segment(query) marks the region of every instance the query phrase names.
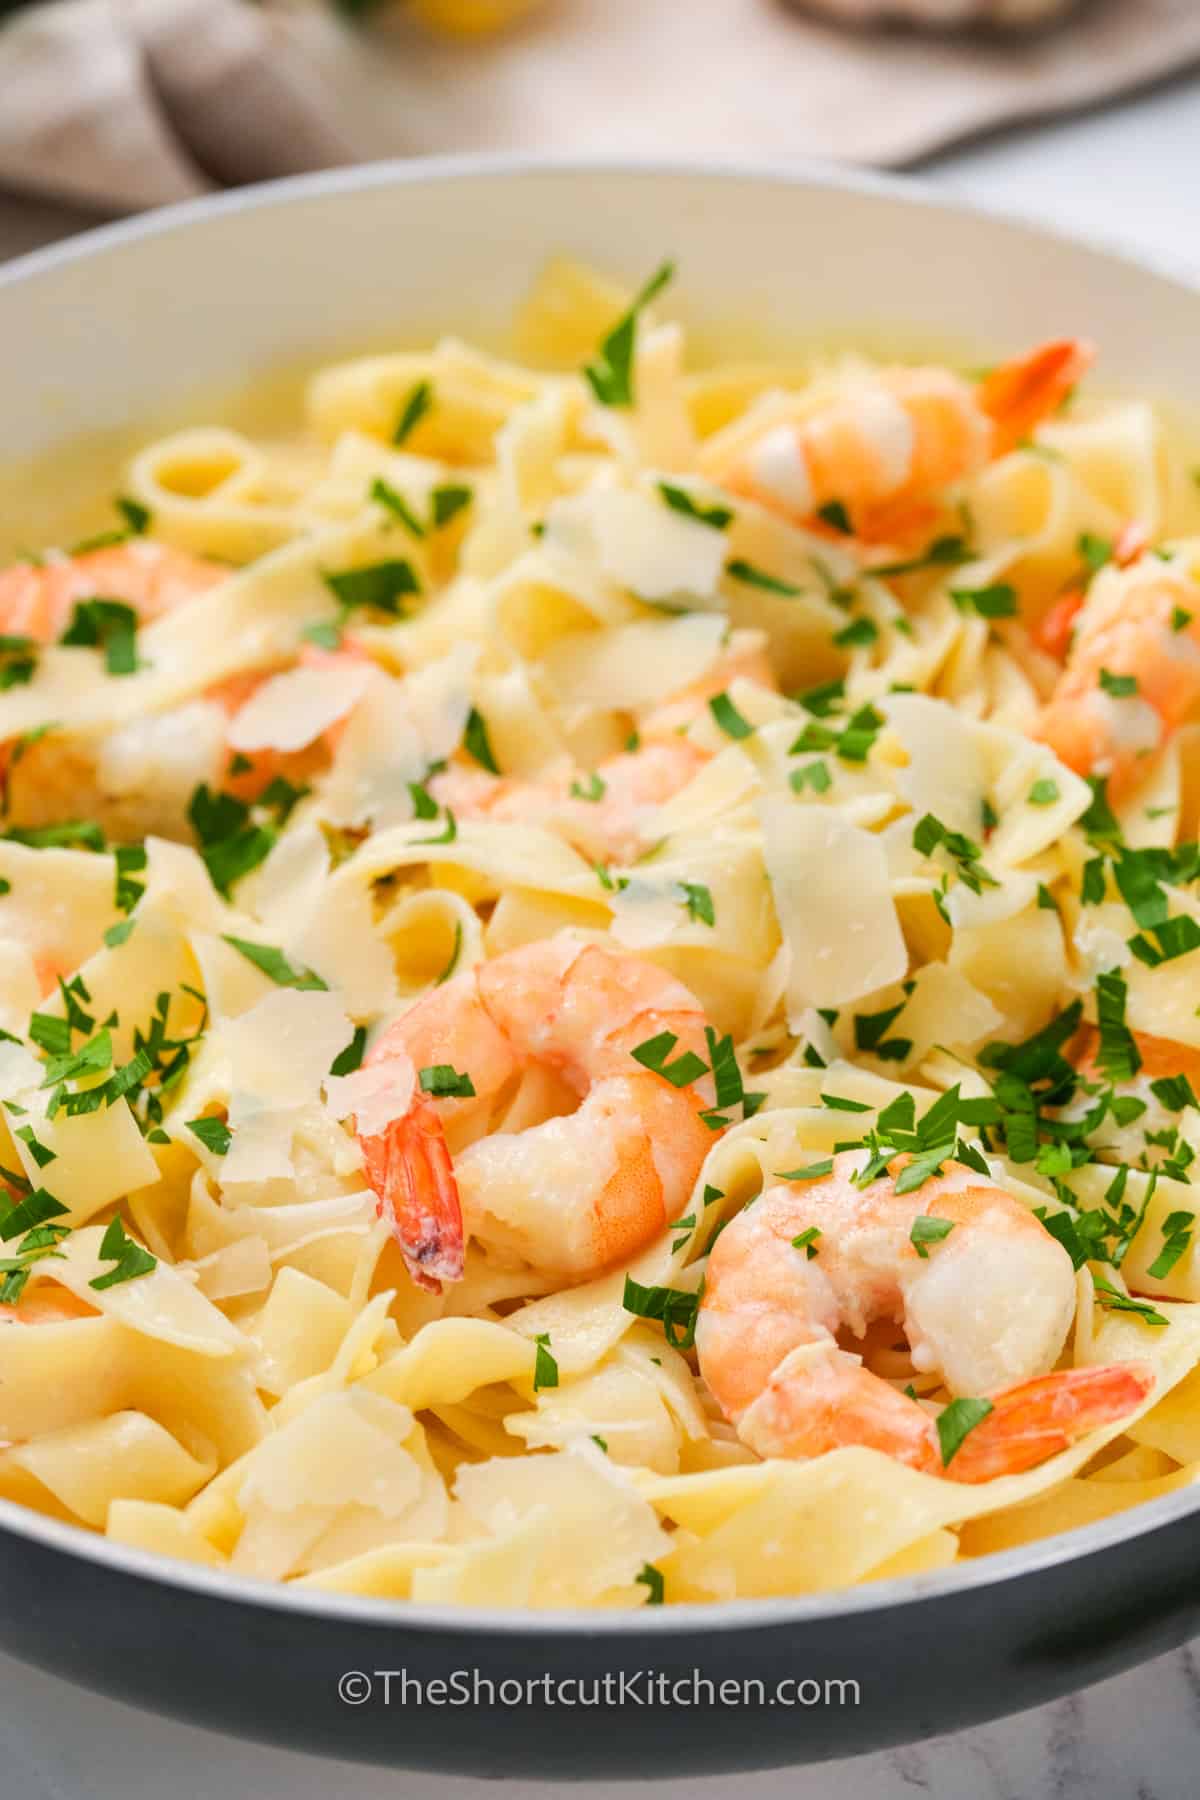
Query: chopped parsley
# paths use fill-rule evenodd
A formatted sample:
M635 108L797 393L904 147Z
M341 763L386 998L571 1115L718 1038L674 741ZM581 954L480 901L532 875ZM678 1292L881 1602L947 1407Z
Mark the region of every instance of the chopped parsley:
M1167 920L1152 928L1150 935L1140 934L1128 940L1129 947L1135 956L1147 966L1156 967L1165 962L1178 959L1200 948L1200 924L1188 914Z
M350 1042L334 1059L330 1068L330 1075L336 1077L344 1077L358 1070L362 1065L367 1039L367 1028L360 1024L355 1029Z
M97 1254L101 1261L110 1261L115 1265L112 1269L90 1281L89 1286L97 1290L103 1290L150 1273L158 1266L156 1258L127 1235L119 1216L114 1216L106 1229Z
M226 1155L232 1143L232 1133L228 1125L217 1117L202 1117L186 1122L186 1127L212 1154L221 1157Z
M637 1317L660 1321L667 1341L672 1347L682 1350L693 1348L695 1339L695 1327L703 1290L695 1292L663 1286L644 1286L626 1274L622 1302L623 1309Z
M869 573L878 578L892 578L937 567L956 566L974 560L974 553L961 535L947 535L937 539L923 552L913 558L872 569Z
M789 784L795 792L802 793L806 787L819 794L827 792L832 784L832 776L826 763L817 760L789 771Z
M278 947L248 941L229 934L223 934L223 940L238 952L277 985L304 991L326 991L327 983L312 970L294 968Z
M1153 1327L1167 1327L1169 1320L1148 1302L1140 1301L1121 1292L1100 1273L1093 1271L1093 1280L1096 1299L1103 1306L1111 1310L1131 1314L1139 1318L1146 1324Z
M665 1587L663 1573L650 1563L645 1563L635 1579L636 1583L644 1585L648 1591L647 1605L663 1605L665 1596Z
M879 635L878 627L873 620L866 617L859 617L834 634L832 640L835 646L843 648L866 647L876 642Z
M4 839L36 849L67 848L103 852L107 845L102 828L94 821L68 821L57 825L38 827L9 827L1 834Z
M796 697L799 703L816 718L826 718L835 713L845 697L845 679L839 678L799 693Z
M436 486L431 493L431 529L438 530L450 523L457 514L469 507L473 499L473 490L465 485L447 483Z
M1180 1075L1175 1077L1163 1077L1151 1081L1150 1090L1158 1101L1169 1111L1178 1112L1189 1106L1195 1108L1200 1105L1187 1075Z
M808 1260L814 1259L818 1255L817 1240L823 1235L819 1227L811 1226L791 1239L791 1246L796 1249L803 1249Z
M13 1136L25 1143L33 1161L39 1169L43 1169L56 1159L57 1153L39 1141L32 1125L27 1124L13 1130Z
M0 692L31 682L36 671L38 645L32 637L16 634L0 634Z
M1099 1034L1096 1063L1112 1082L1125 1082L1133 1079L1141 1065L1141 1057L1132 1033L1125 1024L1127 983L1116 971L1098 976L1096 986L1096 1000Z
M545 1389L557 1388L559 1384L559 1371L557 1362L550 1349L550 1337L548 1333L542 1333L535 1336L536 1353L533 1386L535 1392Z
M1092 844L1110 846L1121 842L1120 825L1112 811L1107 798L1107 779L1100 777L1089 777L1089 785L1092 790L1092 802L1078 821Z
M456 919L454 940L447 963L435 979L434 986L443 985L448 981L456 969L461 953L463 937L462 922ZM343 1072L335 1069L335 1073Z
M677 885L681 894L682 902L686 908L690 919L711 927L715 926L715 907L711 891L705 884L681 881Z
M439 814L439 805L422 783L410 782L408 788L413 807L414 817L419 820L434 820Z
M961 1397L949 1403L936 1418L936 1425L943 1467L948 1467L970 1432L979 1426L994 1410L991 1402L985 1399Z
M485 720L476 708L472 707L469 712L463 739L463 747L475 762L494 775L500 775L500 770L491 745Z
M276 831L256 818L251 806L224 792L213 793L205 783L192 793L188 808L188 817L197 838L200 852L214 886L228 899L234 884L264 861L276 843Z
M855 1044L858 1050L870 1053L884 1061L906 1061L913 1048L912 1040L902 1038L887 1038L887 1032L903 1011L907 1001L903 1000L898 1004L874 1014L855 1014L854 1019Z
M806 724L789 749L789 754L832 750L845 761L864 764L885 719L868 703L851 715L839 732L829 725L813 720Z
M448 806L444 811L444 822L443 829L438 835L414 840L418 845L441 845L448 844L456 840L458 834L456 816Z
M336 598L344 613L356 608L370 608L396 618L406 616L402 601L406 597L420 594L422 590L411 563L405 558L391 558L361 568L342 571L323 571L323 580Z
M433 404L433 392L431 383L427 380L421 380L408 392L392 434L392 444L397 447L403 445L423 418L430 412Z
M608 789L605 782L597 771L591 771L586 784L578 779L571 782L569 792L572 797L588 803L599 803Z
M101 597L76 602L72 621L60 640L65 646L97 648L103 650L107 672L115 677L134 674L139 666L136 644L137 615L132 606L118 600Z
M1041 807L1054 804L1060 797L1060 791L1057 783L1051 778L1043 777L1035 781L1031 787L1027 796L1028 804Z
M629 308L603 340L593 361L585 366L583 374L599 404L615 408L631 407L634 403L633 373L637 326L640 314L674 277L674 264L665 261L637 293Z
M1099 905L1105 901L1107 890L1106 865L1104 857L1098 855L1088 860L1084 866L1081 879L1081 904L1086 905Z
M369 492L369 498L376 503L382 505L391 515L402 523L415 538L422 539L425 535L425 527L415 514L405 498L382 477L378 477L372 482Z
M639 1064L664 1078L674 1087L681 1088L690 1085L708 1072L708 1065L693 1051L684 1051L673 1063L670 1059L678 1041L677 1034L666 1030L634 1047L630 1054Z
M451 1064L435 1064L420 1068L418 1075L420 1091L439 1098L471 1098L477 1095L469 1073L457 1071Z
M113 505L124 520L128 533L134 536L146 535L153 522L153 515L150 509L129 496L117 496Z
M1102 667L1098 677L1100 689L1114 698L1128 697L1138 693L1138 681L1136 676L1129 674L1116 674Z
M843 535L853 535L853 526L847 507L842 501L834 499L817 509L817 516L833 529Z
M305 640L327 651L336 652L342 645L342 626L337 622L326 620L316 622L304 628L300 636Z
M924 858L932 858L935 851L941 851L948 859L959 880L973 893L980 894L984 887L998 887L998 882L981 864L982 848L960 832L952 831L932 814L925 814L914 828L912 841L914 849Z
M121 845L115 849L115 904L120 911L127 913L132 911L144 892L144 883L136 878L147 866L147 852L144 845Z
M918 1256L924 1260L928 1259L928 1245L943 1241L954 1228L954 1221L943 1218L919 1214L914 1220L910 1232L910 1240Z
M66 1216L68 1209L43 1188L32 1189L13 1205L9 1212L0 1218L0 1239L8 1243L23 1234L43 1226L49 1221Z
M729 577L744 584L781 597L797 597L803 592L802 588L761 570L743 558L733 558L726 563L725 572Z
M734 517L733 509L724 505L701 506L686 489L661 479L657 484L659 493L669 508L699 524L718 530L724 530Z
M1113 560L1114 547L1112 542L1089 532L1082 532L1077 540L1077 549L1090 574L1094 575Z
M802 1182L823 1177L833 1172L834 1165L832 1156L813 1163L790 1170L776 1172L776 1179L791 1182Z
M950 588L950 595L955 605L965 613L973 613L982 618L991 619L1015 617L1018 611L1018 601L1016 591L1009 583L997 583L980 588Z
M708 706L713 718L718 726L726 735L735 740L742 740L752 735L755 728L740 712L730 698L726 691L709 697Z

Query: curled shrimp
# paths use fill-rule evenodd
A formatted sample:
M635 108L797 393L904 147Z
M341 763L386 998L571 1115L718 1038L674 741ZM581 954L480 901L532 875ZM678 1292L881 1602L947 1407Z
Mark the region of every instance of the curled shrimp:
M1075 631L1077 618L1087 601L1087 588L1082 586L1069 586L1052 605L1032 633L1035 644L1060 663L1066 660ZM1122 529L1113 543L1112 562L1120 568L1129 567L1138 561L1150 547L1150 534L1140 521L1132 520Z
M468 1081L446 1082L454 1092L438 1097L417 1087L405 1112L375 1135L359 1135L367 1176L417 1284L430 1289L462 1277L465 1238L474 1237L499 1256L578 1282L634 1253L683 1213L715 1134L700 1116L706 1105L692 1082L679 1086L639 1064L630 1053L645 1041L670 1033L672 1058L706 1049L704 1014L689 991L655 964L564 933L505 953L434 990L390 1027L368 1058L368 1068L392 1063L426 1072L445 1068ZM520 1077L537 1069L575 1111L519 1130L482 1135Z
M943 367L892 367L851 379L843 393L812 410L799 401L798 416L778 422L750 438L734 430L700 459L705 472L727 487L799 522L814 520L829 504L841 504L860 538L878 540L905 534L946 488L977 473L988 461L1009 451L1061 404L1095 358L1091 345L1074 339L1049 342L1022 359L1002 365L975 384Z
M458 761L428 783L435 800L461 817L540 825L562 836L594 861L630 861L646 846L641 822L648 809L665 803L690 782L709 759L707 752L679 737L672 742L646 743L601 762L592 772L564 772L550 777L526 780L491 775Z
M711 760L709 752L682 735L706 707L707 701L737 679L748 679L774 691L776 682L758 633L743 632L705 675L671 696L639 721L634 747L601 761L594 770L561 770L533 780L491 775L460 758L428 783L434 799L461 817L542 825L566 839L594 861L631 862L646 846L644 823L647 812L670 801Z
M358 697L348 694L346 709L307 744L289 751L257 746L250 752L227 749L221 787L241 800L255 800L276 780L282 778L299 787L326 770L344 735ZM255 671L234 676L207 691L206 698L220 706L230 718L230 733L236 740L238 715L250 704L276 672ZM346 634L335 651L307 643L301 647L295 668L322 670L368 665L372 659L359 641Z
M1139 563L1135 568L1106 570L1098 577L1078 617L1066 665L1036 728L1036 735L1077 773L1107 777L1111 793L1119 799L1139 784L1169 737L1200 705L1200 587L1184 573L1156 564Z
M63 636L77 603L92 598L114 599L132 607L140 623L151 622L229 578L227 566L202 560L145 537L67 557L53 557L43 564L21 563L0 572L0 634L37 643L53 643ZM327 764L347 721L342 717L321 734L311 747L289 754L262 748L249 757L226 747L220 761L221 785L244 801L257 798L275 779L285 777L298 786ZM185 710L129 722L119 739L122 765L133 757L152 767L163 739L190 764L195 761L193 786L212 774L212 737L196 729L201 717ZM227 715L231 732L238 714L272 676L257 671L237 676L208 689L201 698ZM19 810L52 817L60 809L51 783L39 781L38 766L45 761L54 768L54 751L44 749L34 756ZM322 667L363 660L366 653L349 638L333 653L309 644L302 647L298 660L300 667Z
M43 645L58 640L69 625L77 602L97 597L119 600L132 607L140 622L147 623L229 577L229 568L195 557L147 538L135 538L74 556L51 557L44 563L19 562L0 572L0 631L7 635L27 637Z
M954 1162L910 1194L895 1191L901 1160L862 1189L854 1183L861 1155L843 1151L823 1178L774 1186L732 1221L712 1248L695 1335L700 1369L716 1399L747 1445L763 1457L808 1458L848 1444L873 1447L919 1470L972 1484L1033 1467L1095 1428L1124 1418L1154 1386L1151 1371L1135 1363L1054 1371L1075 1311L1075 1278L1069 1255L1017 1199ZM990 1399L991 1409L944 1464L935 1419L920 1403L875 1374L836 1341L840 1329L860 1337L878 1319L894 1319L905 1331L916 1370L939 1373L953 1395ZM912 1241L914 1222L922 1215L947 1223L948 1231L919 1249ZM799 1247L793 1241L815 1228L817 1235Z

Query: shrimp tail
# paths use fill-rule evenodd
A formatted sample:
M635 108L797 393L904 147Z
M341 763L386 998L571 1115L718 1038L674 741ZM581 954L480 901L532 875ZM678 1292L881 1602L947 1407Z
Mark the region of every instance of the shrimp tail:
M993 422L996 431L995 452L1002 455L1016 446L1034 427L1058 408L1093 364L1096 354L1095 347L1085 340L1065 339L1046 343L1026 357L1001 365L982 380L977 391L978 406Z
M377 1197L379 1216L388 1222L414 1284L429 1292L440 1293L443 1283L461 1280L464 1270L464 1230L458 1186L440 1117L430 1102L418 1098L403 1117L394 1120L378 1135L361 1139L367 1180Z
M1084 1367L1050 1373L1016 1385L992 1397L992 1412L968 1434L944 1473L953 1480L971 1485L1030 1469L1064 1450L1085 1434L1128 1417L1147 1397L1156 1385L1153 1373L1147 1364L1137 1362Z
M1079 589L1072 589L1058 598L1034 630L1034 640L1039 647L1059 662L1066 662L1074 633L1077 617L1085 603L1086 593Z

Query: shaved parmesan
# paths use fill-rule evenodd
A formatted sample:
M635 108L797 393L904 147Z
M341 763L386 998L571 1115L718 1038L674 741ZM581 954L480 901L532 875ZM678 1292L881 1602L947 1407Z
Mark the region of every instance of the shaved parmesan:
M325 1084L327 1103L335 1118L342 1120L354 1117L357 1132L362 1136L372 1137L380 1134L395 1120L405 1114L411 1103L415 1086L416 1072L410 1059L402 1052L395 1052L380 1062L358 1070L345 1077L329 1076Z
M714 611L722 608L719 591L726 553L724 533L677 513L649 494L612 488L557 500L546 513L546 537L552 546L568 550L641 598L666 602L678 599L708 602Z
M236 752L251 752L270 749L290 754L314 742L355 708L371 680L372 670L368 663L347 661L314 667L299 667L267 680L233 717L226 736L230 748Z
M220 1030L221 1043L230 1060L234 1100L250 1100L261 1107L295 1107L316 1099L333 1061L351 1040L352 1028L338 996L328 992L277 988L247 1012L224 1023Z
M845 820L835 808L801 806L770 795L760 802L765 861L782 933L792 953L788 993L789 1020L797 1020L809 1006L839 1006L904 978L909 957L891 896L886 851L871 835Z
M86 1226L67 1237L60 1246L63 1260L53 1262L53 1278L81 1300L143 1336L160 1339L205 1357L222 1358L249 1353L252 1347L248 1339L177 1269L160 1260L151 1272L99 1290L90 1285L94 1278L110 1271L112 1262L100 1259L99 1252L104 1232L100 1226Z
M641 622L598 632L574 633L559 639L548 651L542 667L560 704L636 711L698 681L718 660L727 626L719 615L689 614L675 619Z

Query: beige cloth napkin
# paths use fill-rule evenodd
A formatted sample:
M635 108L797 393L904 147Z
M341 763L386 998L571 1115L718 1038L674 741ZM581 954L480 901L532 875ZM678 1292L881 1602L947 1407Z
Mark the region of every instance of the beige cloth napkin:
M774 0L552 0L508 36L470 43L441 40L401 21L374 33L349 29L314 0L53 0L0 25L0 187L64 198L112 212L135 210L224 185L379 156L460 149L608 150L822 155L853 163L904 164L985 128L1083 105L1200 62L1200 0L1095 0L1054 32L1012 40L842 30Z

